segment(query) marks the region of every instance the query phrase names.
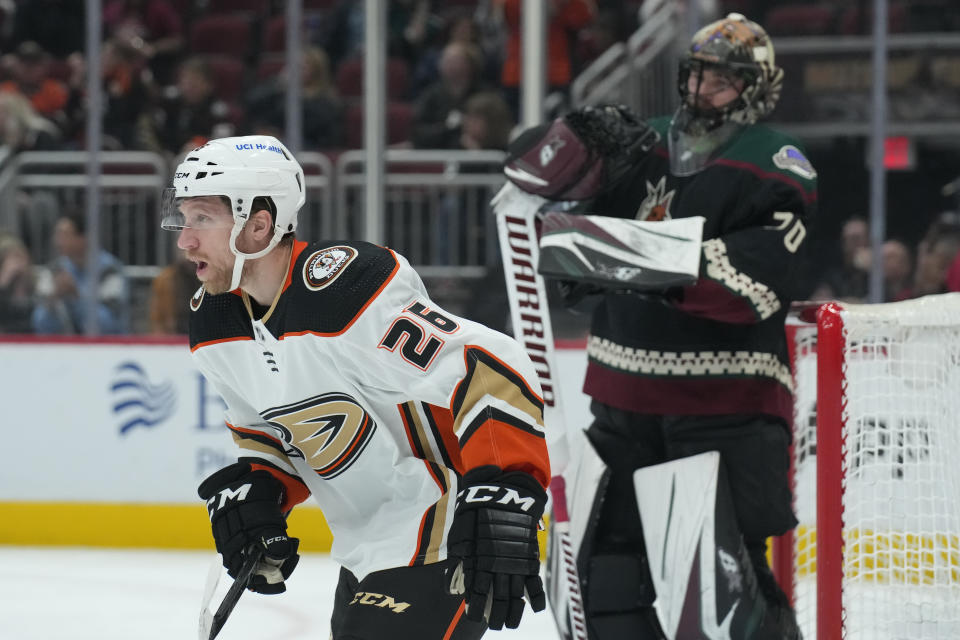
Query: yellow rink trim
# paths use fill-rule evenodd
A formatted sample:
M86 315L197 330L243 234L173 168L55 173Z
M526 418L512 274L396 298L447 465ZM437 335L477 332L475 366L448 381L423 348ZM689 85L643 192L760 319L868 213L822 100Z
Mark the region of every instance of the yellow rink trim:
M845 532L844 577L879 584L928 585L960 584L960 535L939 533L931 534L920 534L852 528ZM816 528L801 525L797 527L795 535L795 546L797 573L798 578L816 575Z
M98 547L196 549L211 549L213 545L206 509L202 503L188 505L176 504L41 502L0 502L0 544L13 545L93 546ZM303 506L293 509L288 522L288 534L300 538L300 550L313 552L330 552L332 535L320 508ZM539 533L541 558L545 557L545 531Z
M61 502L0 502L0 544L17 545L55 545L76 546L193 549L211 549L213 545L207 513L203 503L190 504L96 503ZM300 507L293 510L289 520L290 535L300 538L301 550L329 552L333 537L319 508Z

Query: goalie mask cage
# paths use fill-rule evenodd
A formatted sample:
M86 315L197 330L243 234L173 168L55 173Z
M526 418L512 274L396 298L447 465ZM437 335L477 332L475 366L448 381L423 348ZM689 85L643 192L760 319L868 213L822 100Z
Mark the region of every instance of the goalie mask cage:
M955 640L960 638L960 294L947 294L896 303L869 305L826 304L816 310L817 326L792 318L788 327L796 386L793 462L795 506L799 523L795 531L774 542L774 565L781 583L793 600L805 640L893 640L920 639Z

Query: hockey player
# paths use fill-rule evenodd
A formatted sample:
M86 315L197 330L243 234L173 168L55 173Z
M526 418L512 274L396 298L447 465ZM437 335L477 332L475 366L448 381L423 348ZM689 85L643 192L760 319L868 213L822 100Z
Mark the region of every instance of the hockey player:
M286 515L311 495L322 509L334 537L331 554L342 566L332 614L332 637L338 640L392 638L479 639L488 628L518 627L526 598L535 611L545 608L536 535L550 475L542 418L542 397L531 362L513 339L443 311L430 300L419 277L403 257L386 248L356 241L306 243L295 238L298 209L305 203L303 170L287 149L273 137L251 136L214 140L187 154L164 198L162 227L179 231L178 246L193 263L202 285L191 300L190 346L196 365L226 401L226 423L239 450L238 460L204 479L198 490L208 507L216 546L229 573L235 577L247 553L259 546L265 555L249 582L249 590L270 594L281 593L298 560L298 539L287 535Z
M559 125L525 132L512 150L506 173L519 188L555 200L581 200L583 213L647 221L703 216L704 220L700 274L694 285L642 292L612 285L598 294L587 348L589 363L584 386L595 418L586 437L608 470L593 502L596 513L580 549L578 565L590 640L629 638L798 639L795 617L765 560L766 537L782 534L796 525L788 479L792 383L783 324L792 299L797 295L797 273L816 203L816 173L796 141L756 122L773 110L781 91L782 71L775 65L773 45L762 27L738 14L732 14L697 31L679 69L680 106L673 115L649 120L658 140L654 145L633 145L629 163L603 147L619 139L626 148L631 140L646 138L622 134L638 128L622 108L586 108L568 115ZM712 550L709 564L697 564L702 587L684 584L693 578L690 569L671 574L665 549L677 542L686 504L675 504L641 523L640 492L671 493L673 476L664 475L659 486L641 485L634 471L712 451L720 452L716 509L717 538L698 550ZM672 594L715 599L665 621L663 603ZM592 160L578 170L570 155L580 144L608 162L601 172ZM567 293L597 292L596 281L565 287ZM651 532L666 539L663 548L647 554ZM734 530L734 548L723 548L719 530ZM699 619L700 610L718 619L711 629ZM704 567L715 568L715 575L703 575Z

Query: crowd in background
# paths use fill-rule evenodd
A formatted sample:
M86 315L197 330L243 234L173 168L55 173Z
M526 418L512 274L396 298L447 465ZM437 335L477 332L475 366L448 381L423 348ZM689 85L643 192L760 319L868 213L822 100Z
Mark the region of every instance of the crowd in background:
M173 162L178 155L214 137L263 133L284 137L285 124L284 2L277 0L104 0L101 80L104 89L103 126L105 150L152 150ZM390 0L387 19L388 142L395 146L435 149L505 149L518 123L520 70L520 0ZM51 241L57 255L49 265L34 265L24 240L0 228L0 333L83 333L85 320L95 314L101 333L123 333L140 326L157 333L183 333L185 302L195 284L189 264L174 263L152 284L153 304L148 319L137 323L122 265L108 253L101 256L96 290L100 304L94 312L77 307L86 288L86 230L77 211L60 211ZM73 0L0 0L0 143L11 151L85 149L87 66L84 53L84 3ZM302 76L303 149L336 153L362 144L362 99L363 0L304 0ZM865 300L871 261L883 260L887 301L960 289L960 219L950 211L936 219L918 243L889 238L880 257L870 255L867 222L857 215L846 220L834 260L811 280L811 299ZM571 80L612 43L626 39L659 4L675 0L549 0L547 84L551 114L563 113ZM794 5L829 7L831 19L819 27L835 33L866 33L869 29L867 3L756 2L749 0L687 0L696 3L704 22L735 9L767 25L771 35L790 34L801 22L784 18ZM907 3L893 2L893 17L924 30L923 2L907 13Z

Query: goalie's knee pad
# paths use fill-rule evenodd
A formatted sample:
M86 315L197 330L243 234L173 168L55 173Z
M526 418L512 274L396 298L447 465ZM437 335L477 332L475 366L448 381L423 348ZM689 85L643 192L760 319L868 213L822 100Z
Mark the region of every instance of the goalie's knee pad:
M655 597L645 555L639 552L634 554L600 554L589 558L589 568L585 577L585 600L587 619L591 640L612 640L622 638L645 640L660 640L664 637L660 629L653 606Z
M608 554L592 556L589 560L589 568L584 581L586 585L586 599L588 613L607 613L629 611L642 607L649 607L653 605L655 598L645 557L640 553L628 555L624 554Z

